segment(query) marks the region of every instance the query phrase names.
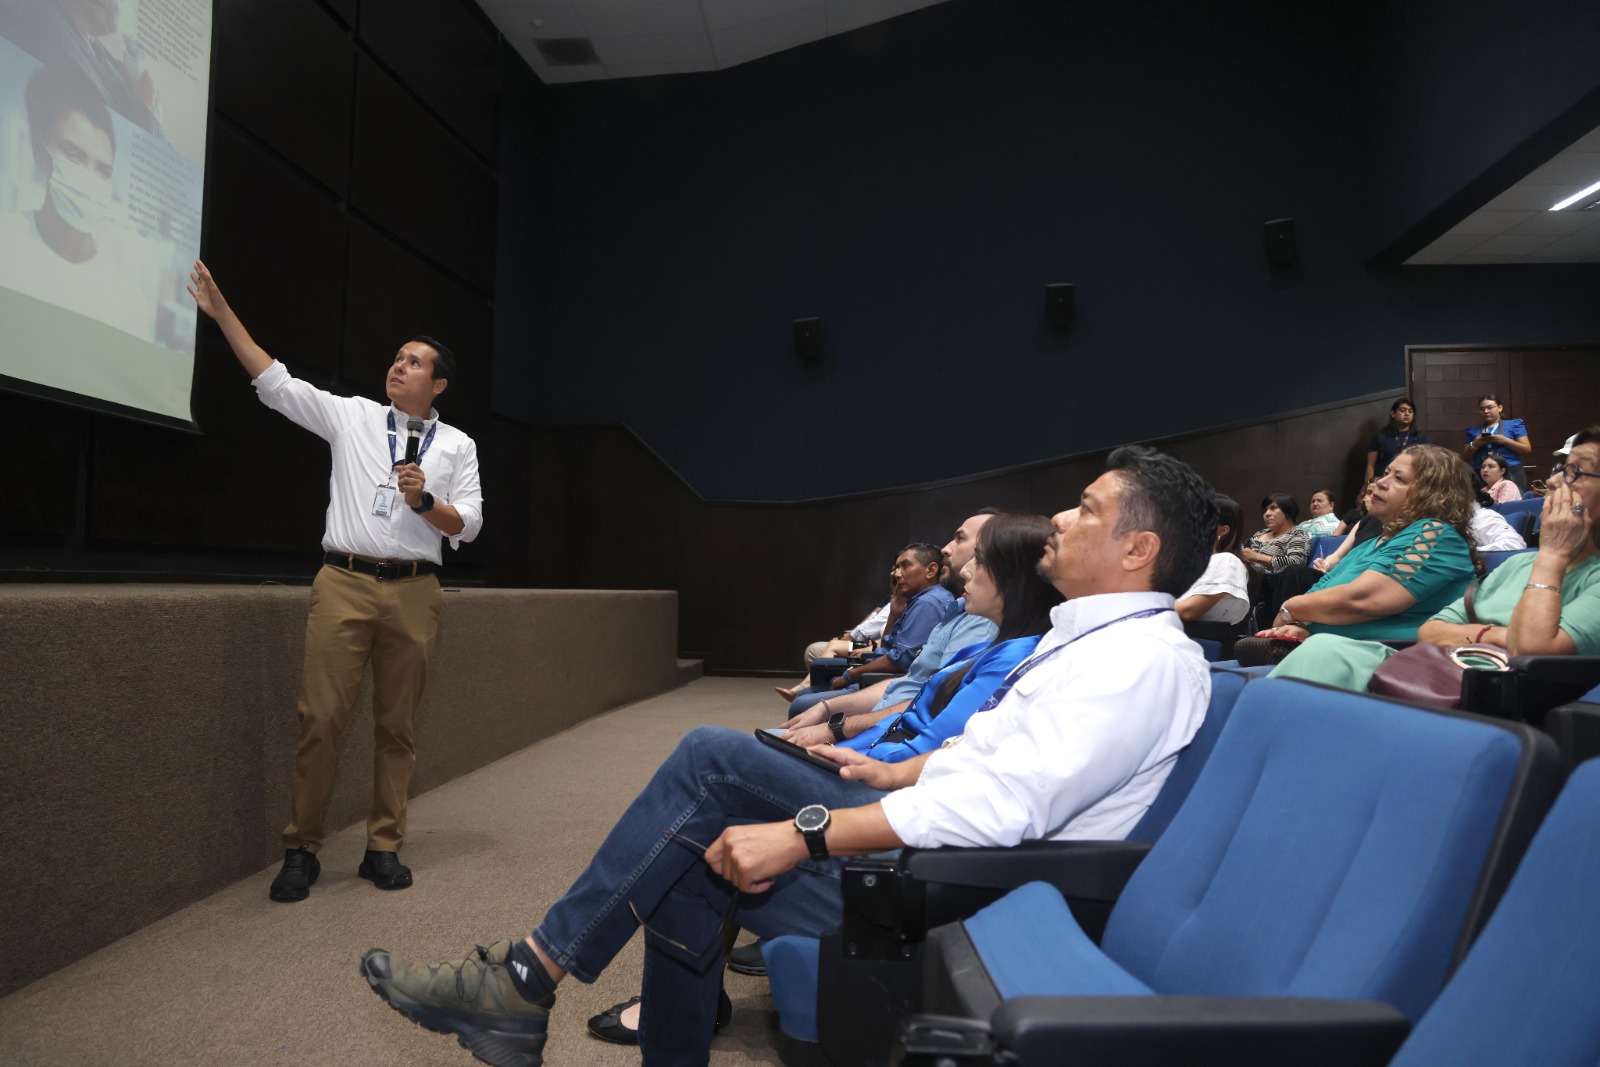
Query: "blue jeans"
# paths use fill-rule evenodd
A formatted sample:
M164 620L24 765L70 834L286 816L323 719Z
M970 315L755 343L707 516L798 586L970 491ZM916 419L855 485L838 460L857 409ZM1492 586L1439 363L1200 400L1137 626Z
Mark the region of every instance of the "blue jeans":
M703 851L730 825L787 820L808 803L841 809L875 803L885 793L858 782L850 782L763 745L751 735L723 728L701 727L688 733L621 817L582 874L531 935L552 960L580 981L593 982L643 922L647 932L640 1042L646 1064L703 1064L708 1060L722 970L722 927L729 917L763 938L795 933L818 936L836 928L841 920L840 861L807 862L779 877L771 891L755 896L741 895L703 862Z

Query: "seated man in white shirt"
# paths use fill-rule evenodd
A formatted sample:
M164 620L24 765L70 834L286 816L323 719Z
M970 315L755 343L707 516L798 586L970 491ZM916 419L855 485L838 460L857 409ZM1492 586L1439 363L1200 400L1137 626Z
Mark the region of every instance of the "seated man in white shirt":
M1204 717L1210 688L1206 662L1182 630L1173 601L1202 574L1215 538L1218 511L1211 488L1185 464L1149 449L1128 446L1111 453L1105 473L1084 491L1077 514L1062 512L1039 569L1068 599L1052 611L1053 628L968 725L959 742L902 763L882 764L856 753L820 746L844 765L836 777L730 730L703 727L688 734L613 829L581 876L526 940L500 942L451 964L415 965L375 948L364 955L360 969L375 992L407 1019L449 1034L485 1062L531 1066L540 1063L557 984L569 974L591 983L642 925L647 935L640 1041L648 1059L706 1062L717 1009L723 924L730 918L761 936L826 933L840 922L839 858L913 845L1012 845L1025 840L1124 837L1147 809Z

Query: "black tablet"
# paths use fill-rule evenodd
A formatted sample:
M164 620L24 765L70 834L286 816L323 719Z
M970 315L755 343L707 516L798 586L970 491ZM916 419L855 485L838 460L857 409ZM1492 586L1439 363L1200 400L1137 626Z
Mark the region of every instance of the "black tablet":
M786 754L836 775L840 773L840 765L828 760L813 755L801 747L782 738L780 729L757 729L754 734L760 741Z

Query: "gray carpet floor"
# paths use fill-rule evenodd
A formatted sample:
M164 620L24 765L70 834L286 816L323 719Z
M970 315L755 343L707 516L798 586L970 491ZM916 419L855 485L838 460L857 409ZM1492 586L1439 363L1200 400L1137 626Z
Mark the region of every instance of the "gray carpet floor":
M356 969L362 951L380 945L400 956L428 961L460 958L476 944L525 934L581 870L611 825L684 731L701 723L749 729L781 722L783 709L768 680L705 678L667 694L615 710L411 800L405 859L417 877L410 890L382 893L354 874L364 848L364 827L347 827L324 845L322 875L309 900L285 906L266 898L275 867L235 884L0 1000L0 1063L35 1065L309 1064L462 1065L476 1062L449 1037L432 1034L405 1021L373 995ZM643 955L637 937L594 986L563 982L544 1059L551 1064L636 1065L637 1049L600 1043L585 1033L586 1018L635 993ZM727 988L735 1006L734 1022L715 1041L712 1064L776 1064L773 1012L765 981L727 974Z

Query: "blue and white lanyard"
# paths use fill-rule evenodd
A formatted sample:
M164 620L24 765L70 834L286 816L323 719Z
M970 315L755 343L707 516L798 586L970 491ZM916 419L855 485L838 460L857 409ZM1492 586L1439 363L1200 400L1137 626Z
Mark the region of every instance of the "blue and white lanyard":
M394 413L392 409L387 414L388 443L391 461L391 470L396 464L396 450L397 434ZM420 446L416 462L420 465L422 459L432 442L438 427L438 422L436 421L423 440Z
M1043 654L1034 656L1020 664L1009 673L1001 685L974 714L985 712L994 709L1021 678L1077 641L1107 627L1125 621L1158 615L1175 609L1171 608L1152 608L1107 621L1075 636L1070 640L1049 650Z

